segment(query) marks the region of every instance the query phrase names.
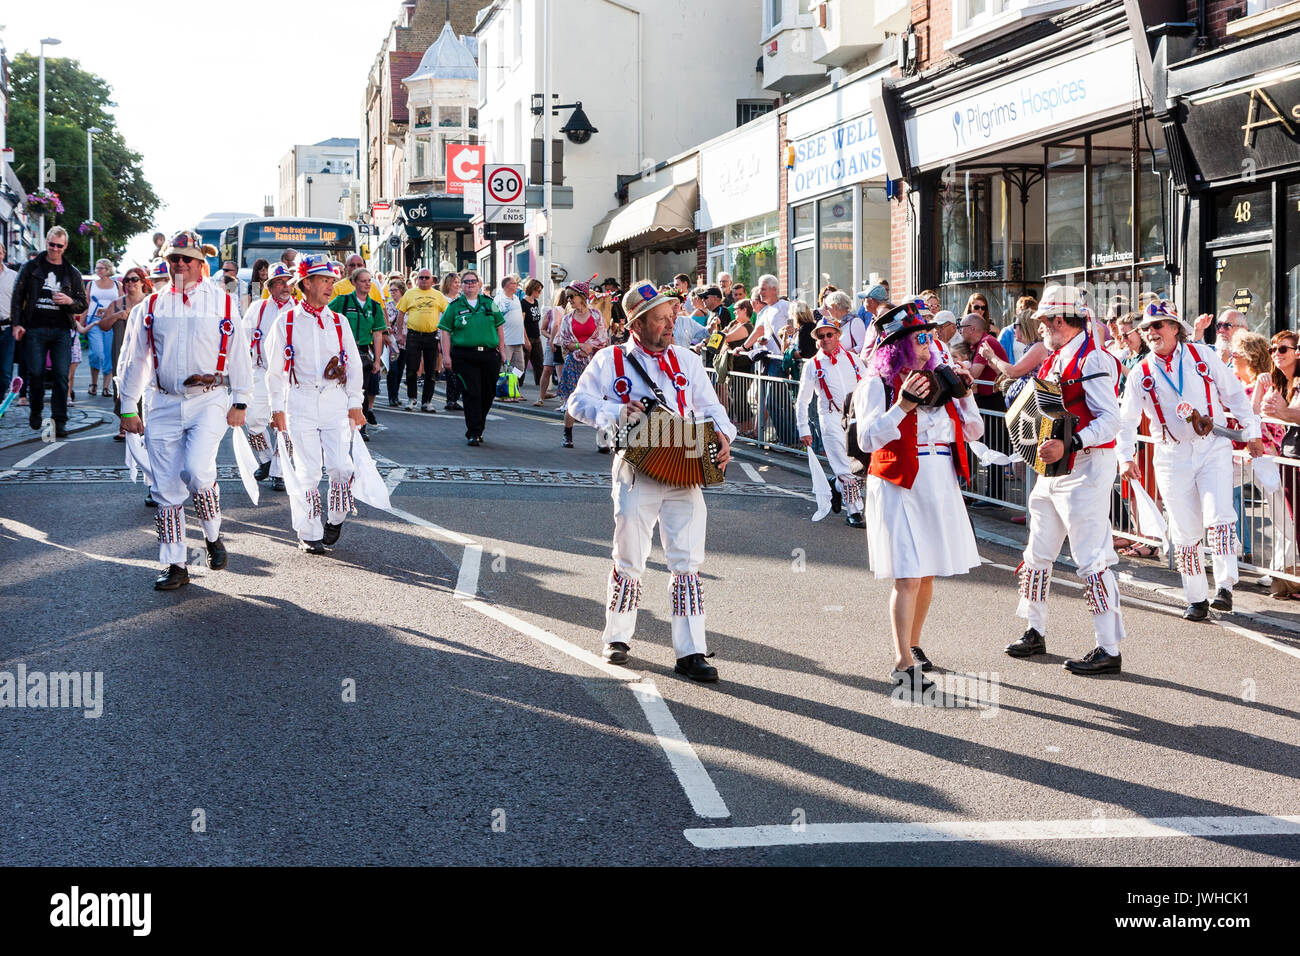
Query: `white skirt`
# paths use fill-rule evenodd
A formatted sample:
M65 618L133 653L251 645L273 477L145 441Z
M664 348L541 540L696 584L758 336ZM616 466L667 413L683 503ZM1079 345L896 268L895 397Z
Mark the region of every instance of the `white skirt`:
M974 536L957 480L952 458L945 455L927 455L919 457L919 470L911 490L872 475L867 476L865 495L869 566L877 578L916 578L965 574L981 563Z

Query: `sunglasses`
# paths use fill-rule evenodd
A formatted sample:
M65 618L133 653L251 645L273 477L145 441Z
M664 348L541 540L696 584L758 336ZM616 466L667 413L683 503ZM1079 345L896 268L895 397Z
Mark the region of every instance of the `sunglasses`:
M236 275L237 270L223 270L223 273L227 275Z
M169 255L167 258L167 262L174 265L179 264L188 260L191 260L191 257L176 255ZM196 259L191 261L197 261Z
M985 312L989 309L987 305L975 304L971 306L972 311L978 311Z
M1280 346L1272 346L1268 349L1270 354L1280 354L1295 350L1295 347L1282 345Z
M932 332L921 332L916 335L915 342L922 345L930 343L933 340L934 336Z
M66 244L62 243L47 242L47 248L57 249L61 249L66 248Z
M462 280L462 284L479 284L480 280L476 278L466 278Z
M124 284L127 283L137 283L142 280L137 276L128 276L123 280Z
M830 332L826 332L821 334L816 335L815 338L820 341L824 341L832 339L836 337L838 333Z

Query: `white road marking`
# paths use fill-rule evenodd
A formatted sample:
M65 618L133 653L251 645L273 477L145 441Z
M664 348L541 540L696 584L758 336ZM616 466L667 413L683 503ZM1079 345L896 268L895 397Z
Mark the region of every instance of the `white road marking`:
M449 530L411 513L399 508L393 507L388 510L393 515L432 532L439 536L456 544L465 545L477 544L474 540Z
M477 544L465 545L454 596L457 600L468 600L476 597L483 548Z
M15 463L12 467L15 471L29 467L43 457L51 453L64 445L67 440L60 440L55 442L48 444L39 450Z
M463 605L495 620L520 633L532 638L623 682L641 681L642 675L628 668L610 664L595 654L564 639L553 633L524 620L496 606L477 600L469 600Z
M817 499L813 495L799 492L796 492L775 484L769 484L770 487L777 491L793 497L798 498L816 503Z
M764 826L686 829L683 834L694 846L704 849L721 849L780 846L847 844L943 842L1008 842L1054 840L1139 839L1174 837L1226 838L1230 837L1300 835L1300 816L1272 816L1244 815L1212 817L1120 818L1099 817L1069 820L1023 821L939 821L928 823L866 823L806 824L798 828L790 824Z
M752 481L758 483L766 483L766 481L761 475L756 468L747 462L738 460L737 463Z
M642 707L651 726L695 812L699 817L720 819L730 817L730 812L694 749L684 735L655 684L651 681L628 685Z

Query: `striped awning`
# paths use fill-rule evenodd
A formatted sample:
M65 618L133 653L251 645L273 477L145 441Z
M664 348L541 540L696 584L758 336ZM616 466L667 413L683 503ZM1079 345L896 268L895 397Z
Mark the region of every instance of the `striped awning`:
M634 239L643 238L648 242L669 240L695 233L695 213L698 208L698 182L692 180L686 183L668 186L611 210L593 229L587 251L608 251L619 247Z

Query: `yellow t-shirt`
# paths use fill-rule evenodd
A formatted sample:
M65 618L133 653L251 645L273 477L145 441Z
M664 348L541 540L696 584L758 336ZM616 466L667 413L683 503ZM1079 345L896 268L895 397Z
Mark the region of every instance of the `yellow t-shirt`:
M349 278L344 278L335 284L331 298L350 294L354 292L354 286ZM369 294L370 299L383 305L385 300L379 288L377 283L372 282Z
M448 306L448 301L436 287L425 291L413 287L404 293L397 305L397 310L405 314L407 330L424 333L437 331L441 316Z

